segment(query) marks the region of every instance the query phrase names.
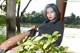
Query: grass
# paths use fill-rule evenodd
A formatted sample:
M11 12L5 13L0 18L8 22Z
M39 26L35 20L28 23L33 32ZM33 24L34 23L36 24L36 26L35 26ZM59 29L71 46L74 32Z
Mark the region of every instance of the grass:
M64 24L64 27L71 28L80 28L80 24Z
M6 40L6 37L4 35L0 35L0 44Z
M36 25L38 27L42 24L40 23L24 23L26 24L21 24L21 27L31 27L32 25Z

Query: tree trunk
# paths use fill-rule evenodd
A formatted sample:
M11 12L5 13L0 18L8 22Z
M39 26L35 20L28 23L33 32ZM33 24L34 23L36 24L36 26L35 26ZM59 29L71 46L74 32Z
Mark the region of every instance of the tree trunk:
M6 25L7 29L7 39L15 35L16 29L16 15L15 17L16 9L16 0L7 0L7 21Z
M20 19L19 15L20 7L21 2L19 2L17 12L16 22L17 30L18 34L20 31Z
M64 2L64 0L60 0L56 0L56 3L60 11L61 15L60 19L61 17L61 21L64 21L64 18L66 7L67 2ZM66 1L68 0L65 0Z

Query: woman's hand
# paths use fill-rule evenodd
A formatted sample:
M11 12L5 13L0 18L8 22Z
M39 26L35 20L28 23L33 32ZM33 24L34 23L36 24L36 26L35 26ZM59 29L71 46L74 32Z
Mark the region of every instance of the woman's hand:
M32 29L36 29L36 25L32 25L31 28Z

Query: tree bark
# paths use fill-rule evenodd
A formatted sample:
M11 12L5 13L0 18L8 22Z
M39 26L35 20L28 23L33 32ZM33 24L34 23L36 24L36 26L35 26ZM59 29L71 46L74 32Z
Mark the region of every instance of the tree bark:
M21 2L19 2L17 12L16 23L17 28L17 32L20 32L20 19L19 15L20 9Z
M7 0L7 16L6 14L7 18L7 24L6 22L7 33L7 38L6 36L7 39L15 35L16 29L16 14L15 16L16 10L16 0Z
M64 2L68 0L63 1L65 0L56 0L56 4L58 7L61 14L61 18L60 16L62 22L63 20L64 22L64 18L66 7L67 2Z

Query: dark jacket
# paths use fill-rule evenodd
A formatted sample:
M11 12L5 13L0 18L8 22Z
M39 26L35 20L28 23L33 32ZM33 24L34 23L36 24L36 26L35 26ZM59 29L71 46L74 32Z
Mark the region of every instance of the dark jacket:
M42 24L41 25L38 30L39 34L39 36L42 34L47 34L45 33L49 34L53 35L51 34L55 31L60 31L58 32L62 35L58 38L59 39L52 44L55 44L60 45L62 40L64 28L64 26L63 22L59 21L55 23L53 22L46 21ZM36 30L34 30L32 31L30 36L34 36L36 32Z
M58 32L62 35L58 38L58 40L53 43L59 45L60 45L60 44L62 40L64 28L64 26L63 22L59 21L55 23L51 22L46 22L42 24L39 28L39 35L47 33L47 34L51 34L52 35L54 31L60 31Z

